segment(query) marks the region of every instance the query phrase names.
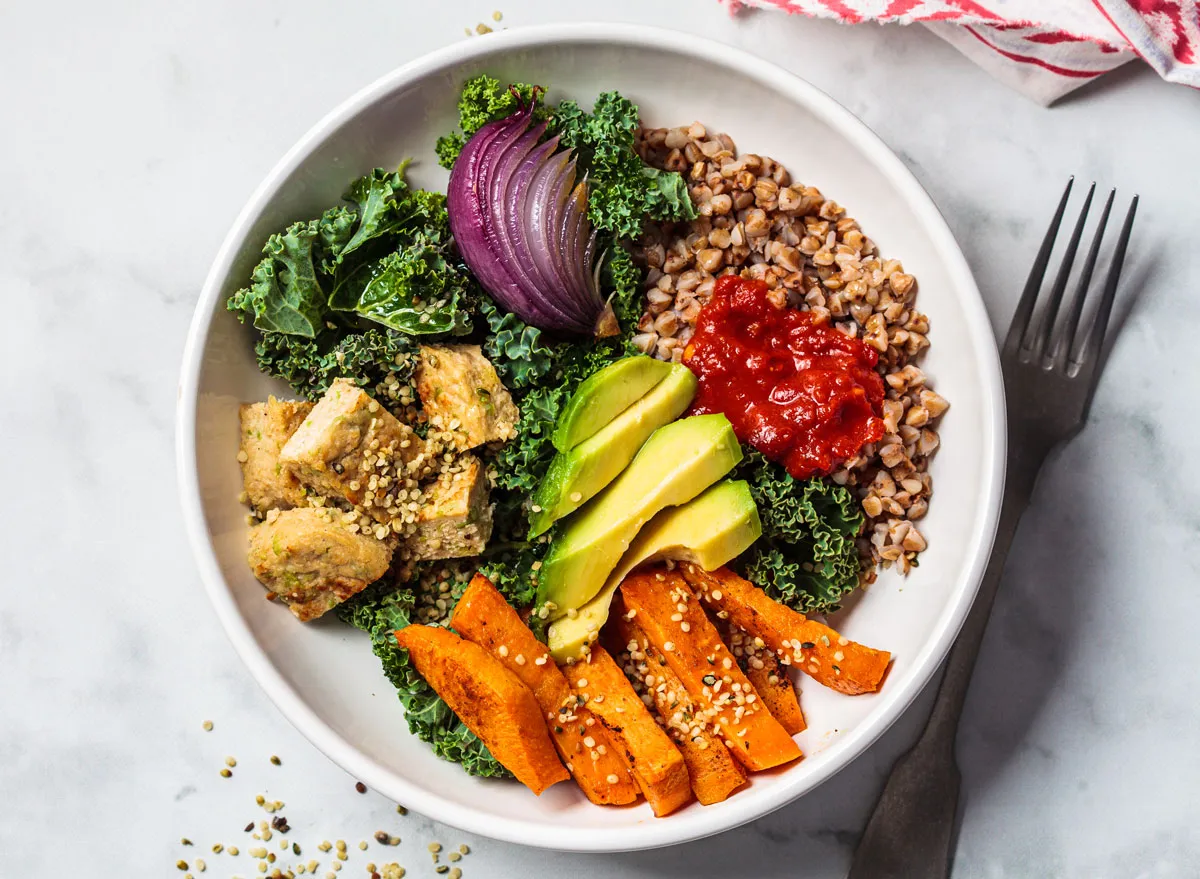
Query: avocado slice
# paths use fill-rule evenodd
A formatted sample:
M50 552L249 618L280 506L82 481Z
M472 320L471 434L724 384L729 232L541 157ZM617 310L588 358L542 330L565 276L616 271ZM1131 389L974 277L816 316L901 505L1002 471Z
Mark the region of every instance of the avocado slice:
M662 511L643 527L597 595L579 609L576 616L559 618L549 626L548 643L552 657L561 662L580 655L585 644L593 641L607 620L610 604L619 585L632 570L643 563L666 559L690 561L709 571L726 564L748 549L761 534L761 523L748 483L743 480L723 480L685 504Z
M690 405L697 387L696 376L686 366L651 361L663 367L666 377L592 436L565 452L556 455L533 495L529 539L542 534L556 521L570 514L596 495L621 473L656 429L678 418Z
M621 413L668 376L672 365L643 355L622 358L582 382L559 415L552 440L554 447L561 452L568 451L594 435Z
M600 494L572 518L545 558L539 573L537 606L547 606L553 619L595 597L645 523L662 509L685 503L725 476L742 459L742 451L729 420L721 413L688 417L656 429L624 471Z

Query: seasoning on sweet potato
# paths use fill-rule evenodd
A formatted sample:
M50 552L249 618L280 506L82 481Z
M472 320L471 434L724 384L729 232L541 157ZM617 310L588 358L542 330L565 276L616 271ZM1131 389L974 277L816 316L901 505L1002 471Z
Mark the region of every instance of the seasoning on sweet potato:
M553 743L580 787L591 802L599 804L627 804L638 800L639 790L620 755L612 749L608 733L596 724L589 709L575 705L575 697L566 678L537 639L487 577L477 573L453 610L451 624L460 634L484 648L532 691L549 726ZM569 707L578 719L570 723L559 723L558 711L565 706ZM598 744L588 747L584 742L589 735Z
M611 743L620 751L656 816L663 817L686 804L693 798L687 768L681 752L657 723L611 656L601 647L594 645L587 659L564 667L565 674L574 692L611 734ZM579 723L575 715L567 715L564 720Z
M408 650L410 658L418 671L472 732L481 739L495 758L536 794L570 777L557 755L536 699L528 687L482 647L459 637L443 627L411 625L394 633L399 646Z
M623 608L613 607L617 631L626 648L622 656L625 674L643 691L651 695L657 712L668 732L679 747L687 766L690 783L697 800L704 806L725 800L746 782L746 774L723 743L719 733L700 719L683 683L667 664L665 659L634 620L624 619Z
M635 619L681 680L706 720L720 730L725 744L746 769L756 771L771 768L801 758L802 751L764 705L722 641L719 633L678 571L659 568L636 572L623 581L620 588L627 616Z
M693 564L680 566L684 576L708 606L729 622L762 639L787 664L794 665L822 684L844 694L853 695L878 691L892 659L890 652L877 650L846 639L830 628L770 599L762 590L725 568L708 573Z
M753 636L736 626L728 625L720 629L724 640L769 711L791 736L806 730L806 721L799 703L797 691L787 671L761 638Z

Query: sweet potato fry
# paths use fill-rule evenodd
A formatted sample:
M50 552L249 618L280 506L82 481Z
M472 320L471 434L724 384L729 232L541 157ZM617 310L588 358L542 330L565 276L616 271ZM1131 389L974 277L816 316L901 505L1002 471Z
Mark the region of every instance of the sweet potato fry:
M731 623L762 639L785 663L796 666L822 684L844 694L853 695L878 691L891 661L891 654L850 641L830 628L770 599L762 590L725 568L708 573L693 564L680 566L684 576L709 607Z
M692 797L687 767L678 748L658 725L611 656L601 647L593 646L588 660L565 666L564 671L573 690L611 734L611 740L627 760L630 771L657 816L662 817L685 805ZM576 718L568 716L572 722L578 722Z
M484 743L495 758L536 794L570 777L557 755L536 699L527 686L480 646L465 640L442 627L411 625L395 633L397 643L407 650L418 671L458 716Z
M650 569L627 576L620 588L628 617L631 613L649 639L666 658L669 666L683 682L694 702L721 733L725 744L746 769L758 771L790 762L803 756L800 749L762 702L722 641L717 630L681 575L676 570Z
M532 690L550 729L551 739L569 770L590 801L599 804L628 804L637 800L639 791L620 755L612 749L607 731L595 727L591 711L584 706L578 706L566 678L549 655L545 645L540 643L487 577L477 573L453 610L451 624L460 634L484 648ZM570 723L559 723L559 711L564 708L578 717ZM590 736L606 748L586 747L585 737Z
M761 640L737 627L727 625L723 628L718 626L724 640L769 711L791 736L806 730L806 723L793 682L775 654Z
M746 774L723 743L719 733L699 718L686 688L636 622L624 619L622 607L613 606L614 621L621 640L625 643L625 674L652 696L656 709L669 734L679 747L687 767L692 790L701 805L708 805L725 800L746 782Z

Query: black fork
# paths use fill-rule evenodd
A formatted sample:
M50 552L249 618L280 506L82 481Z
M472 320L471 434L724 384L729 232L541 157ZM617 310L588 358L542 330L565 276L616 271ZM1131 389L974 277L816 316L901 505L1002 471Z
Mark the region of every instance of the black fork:
M1087 300L1096 298L1092 280L1116 192L1108 196L1065 315L1059 315L1096 188L1092 183L1049 292L1043 295L1045 276L1074 182L1067 185L1036 258L1001 351L1009 427L1008 466L1003 502L992 554L976 600L949 655L931 716L918 742L894 766L854 856L848 879L944 879L949 876L961 775L956 763L955 740L967 690L1013 537L1048 452L1083 428L1101 374L1103 345L1138 204L1137 195L1131 201L1089 326L1080 330Z

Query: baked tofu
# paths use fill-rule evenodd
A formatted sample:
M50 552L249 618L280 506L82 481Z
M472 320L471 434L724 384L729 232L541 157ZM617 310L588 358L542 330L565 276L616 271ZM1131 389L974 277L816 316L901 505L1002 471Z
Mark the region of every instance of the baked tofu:
M252 528L248 560L255 577L286 603L298 620L307 621L319 617L384 575L390 565L392 549L390 544L349 530L342 523L342 513L328 508L303 507L270 514L265 522Z
M398 528L402 516L394 498L398 491L416 488L415 470L423 460L424 441L349 379L337 379L280 451L280 462L302 483L319 495L344 499L363 509L378 522Z
M271 396L266 402L243 404L239 410L241 427L240 456L244 487L248 503L261 514L273 508L286 509L304 504L304 489L290 470L280 463L280 451L312 409L314 404L308 402L279 400Z
M492 531L492 510L488 503L489 488L484 466L476 456L463 453L441 472L436 480L425 488L424 502L417 516L415 531L404 541L405 558L411 560L440 559L473 556L482 553Z
M416 380L417 390L430 423L442 430L456 434L455 447L466 450L488 442L509 440L515 436L519 413L509 393L500 380L493 366L483 355L479 345L420 346Z

